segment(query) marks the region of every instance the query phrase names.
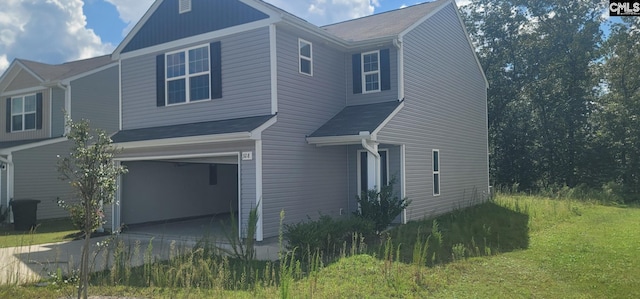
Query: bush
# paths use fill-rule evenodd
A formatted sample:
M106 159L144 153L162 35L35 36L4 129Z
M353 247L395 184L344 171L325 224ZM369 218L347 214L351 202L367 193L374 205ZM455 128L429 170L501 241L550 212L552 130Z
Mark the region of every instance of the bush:
M289 225L285 224L284 238L287 240L287 249L296 251L303 256L310 252L312 254L318 250L323 253L328 254L336 251L331 250L341 249L345 243L351 242L354 234L359 234L364 236L368 236L372 234L374 226L372 222L366 219L352 217L335 219L326 215L321 215L319 219L314 221L310 219L306 222L302 222Z
M407 198L400 199L393 191L394 179L387 185L382 187L380 192L374 189L370 190L367 193L363 192L361 196L357 196L357 200L360 207L359 211L353 213L358 217L372 221L374 224L374 229L379 233L385 230L400 213L411 203Z

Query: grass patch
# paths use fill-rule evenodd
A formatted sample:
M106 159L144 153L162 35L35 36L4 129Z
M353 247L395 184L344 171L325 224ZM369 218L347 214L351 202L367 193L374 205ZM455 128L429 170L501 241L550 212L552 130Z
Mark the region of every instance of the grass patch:
M13 225L6 224L0 226L0 248L34 245L58 242L70 240L74 237L72 235L78 231L72 224L69 218L62 218L60 219L56 219L39 221L39 223L32 231L16 231L13 229Z
M636 258L640 242L640 208L605 206L596 203L520 195L500 195L492 202L423 221L414 222L392 230L363 254L358 250L343 250L344 255L334 263L325 266L320 258L313 261L287 260L278 269L278 263L249 264L218 257L207 246L196 247L195 251L177 255L168 261L146 264L151 266L115 269L94 276L92 294L149 298L345 298L395 297L408 298L501 298L505 297L550 298L640 298L640 260ZM75 292L74 286L64 285L55 287L41 287L0 286L0 297L59 298ZM282 273L287 274L286 285L282 285ZM145 252L144 245L139 245L138 252Z

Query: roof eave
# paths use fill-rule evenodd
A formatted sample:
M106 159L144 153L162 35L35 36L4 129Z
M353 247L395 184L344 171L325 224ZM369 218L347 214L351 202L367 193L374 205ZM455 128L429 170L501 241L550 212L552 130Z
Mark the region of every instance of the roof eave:
M224 142L243 141L250 141L252 136L251 132L235 132L233 133L218 134L208 135L204 135L184 137L167 138L159 139L135 141L123 142L114 142L113 145L117 147L125 149L148 148L178 145L185 145L200 144Z

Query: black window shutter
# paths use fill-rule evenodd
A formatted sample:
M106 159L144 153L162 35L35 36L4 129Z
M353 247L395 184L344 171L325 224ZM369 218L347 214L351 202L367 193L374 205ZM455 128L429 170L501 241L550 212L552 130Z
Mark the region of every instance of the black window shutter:
M362 93L362 89L361 60L361 56L358 52L358 54L353 54L352 57L352 61L353 83L353 92L354 94L358 94Z
M221 56L221 42L214 42L210 44L210 67L211 77L210 75L211 83L211 98L213 99L222 98L222 79Z
M380 51L380 68L381 90L389 90L391 89L390 82L391 82L390 77L390 58L389 49L384 49Z
M36 96L36 129L42 129L43 125L43 94L41 93L37 93Z
M156 56L156 84L157 106L160 107L165 106L165 55L161 54Z
M11 132L11 126L12 122L11 115L11 98L7 98L6 101L6 131L7 133Z

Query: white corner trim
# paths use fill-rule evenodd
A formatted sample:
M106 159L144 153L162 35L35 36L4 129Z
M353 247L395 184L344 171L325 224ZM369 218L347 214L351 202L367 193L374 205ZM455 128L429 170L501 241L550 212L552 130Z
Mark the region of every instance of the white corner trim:
M198 44L207 41L219 39L230 35L266 27L278 21L273 19L265 19L256 21L222 29L180 39L140 49L125 53L119 54L114 53L113 55L114 59L127 59L135 57L157 53L170 51L175 49L187 47L192 44Z
M400 183L401 193L401 198L403 198L407 197L406 192L406 146L407 145L403 144L400 147L400 167L401 179ZM407 217L407 208L404 208L402 214L402 224L406 224L408 220Z
M277 29L275 24L269 24L270 46L270 52L271 90L271 114L276 114L278 111L278 80L277 43Z
M262 132L267 129L273 125L277 122L277 115L275 115L267 121L252 131L250 132L251 136L250 139L257 140L261 140L262 138Z
M118 115L119 121L119 130L122 130L123 126L123 102L122 81L122 63L121 65L122 60L118 60L118 93L119 99L118 104L119 102L119 111Z
M52 136L52 132L53 120L52 115L53 117L53 88L51 87L48 89L49 93L49 100L48 98L49 106L49 113L48 132L48 137L51 138Z
M256 207L258 218L256 230L256 241L263 241L263 213L262 209L263 203L263 171L262 148L262 140L255 140L255 148L256 188Z
M5 155L10 155L14 152L35 148L43 146L50 145L66 141L69 140L65 137L58 137L60 138L49 139L37 142L7 148L0 150L0 154Z
M371 139L375 140L377 139L377 135L394 117L403 109L405 104L402 100L399 105L390 114L372 133L373 138Z
M171 138L137 141L127 142L113 143L114 146L126 149L167 146L176 145L198 144L222 142L241 141L251 140L251 132L237 132L235 133L209 135L204 135L184 137Z

